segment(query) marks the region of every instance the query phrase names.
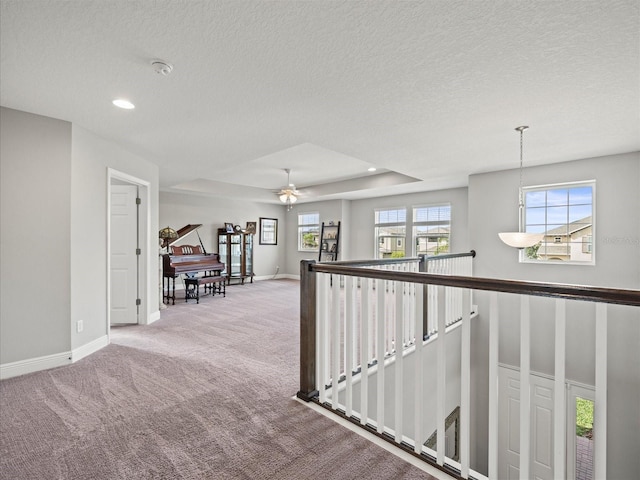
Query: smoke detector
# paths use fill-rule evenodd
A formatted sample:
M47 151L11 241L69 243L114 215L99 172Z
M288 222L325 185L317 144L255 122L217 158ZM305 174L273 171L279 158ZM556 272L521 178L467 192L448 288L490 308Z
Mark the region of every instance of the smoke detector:
M152 67L154 68L155 72L164 76L168 76L171 72L173 68L174 67L170 64L161 60L156 60L152 61Z

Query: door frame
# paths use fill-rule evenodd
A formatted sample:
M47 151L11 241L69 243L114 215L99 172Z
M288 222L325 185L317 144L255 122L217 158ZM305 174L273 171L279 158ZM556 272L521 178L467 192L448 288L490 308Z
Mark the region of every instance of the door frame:
M139 246L141 253L139 260L138 283L138 290L141 303L139 307L138 324L150 324L151 312L151 288L150 281L152 277L150 273L151 259L150 243L151 221L150 194L150 182L108 167L107 172L107 247L106 251L107 271L107 332L110 337L111 321L111 235L112 231L111 224L111 187L114 180L127 183L138 187L138 195L141 199L138 212L138 224Z

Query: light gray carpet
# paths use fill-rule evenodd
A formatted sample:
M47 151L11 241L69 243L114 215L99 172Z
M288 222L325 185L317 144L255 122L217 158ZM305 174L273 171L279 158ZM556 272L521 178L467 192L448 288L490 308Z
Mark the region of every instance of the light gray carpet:
M161 320L149 326L113 327L111 345L72 365L2 381L0 387L0 478L8 480L41 479L388 479L433 478L428 475L292 399L298 388L299 364L299 282L288 280L273 280L228 287L226 298L205 296L198 305L181 301L163 311Z

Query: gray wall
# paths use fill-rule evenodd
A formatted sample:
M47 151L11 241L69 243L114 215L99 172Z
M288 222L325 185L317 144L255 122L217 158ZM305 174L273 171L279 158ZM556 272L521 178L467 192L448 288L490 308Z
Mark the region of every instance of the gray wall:
M451 252L459 252L468 251L470 247L468 240L467 218L468 206L466 188L442 190L353 201L351 208L351 222L350 229L351 259L366 259L373 258L375 253L374 236L374 213L376 208L388 208L407 207L407 245L412 245L411 238L412 223L411 208L415 206L425 206L446 203L451 203L452 211L451 244Z
M151 183L151 211L152 249L156 252L158 170L156 166L83 129L63 121L1 107L0 138L2 195L1 214L1 274L0 361L2 365L52 355L68 359L68 353L107 336L107 258L106 254L107 224L107 167L112 167ZM157 257L154 253L151 258L149 283L158 285ZM158 290L154 287L148 300L154 312L158 311ZM84 320L84 331L76 334L75 321Z
M317 259L317 252L299 252L297 244L297 214L316 212L320 213L320 222L341 221L339 260L372 259L375 253L374 236L374 213L377 208L407 207L407 244L411 245L412 220L411 215L411 207L449 203L452 207L452 222L451 249L456 252L469 251L467 221L467 188L452 189L358 200L336 200L298 204L287 214L287 244L286 257L287 273L299 276L299 264L302 259Z
M75 326L77 320L83 320L84 331L78 334L75 328L71 328L73 349L108 333L106 287L107 275L107 203L108 167L149 183L151 223L149 245L142 244L143 255L149 254L149 284L155 287L148 289L149 296L142 294L145 308L141 312L141 323L148 323L147 311L157 313L159 304L158 273L158 262L156 237L158 229L158 170L157 166L74 124L72 130L71 243L71 327Z
M632 153L524 169L524 185L536 185L596 179L596 265L519 264L517 251L501 243L497 236L498 232L517 230L518 170L512 170L473 175L469 179L469 221L470 245L479 252L474 263L475 276L582 284L635 289L640 288L640 201L640 153ZM640 438L637 433L640 426L640 336L640 315L637 308L610 308L608 339L608 406L609 410L608 461L608 478L632 478L640 469L637 453L640 449ZM477 464L473 467L486 472L488 392L488 303L486 295L479 293L474 297L479 305L480 316L473 325L473 391L476 423L474 429ZM567 378L593 385L595 361L593 350L595 342L593 305L575 302L568 306L567 333ZM541 298L532 302L532 370L553 375L553 358L554 334L553 305ZM501 342L500 361L519 366L519 329L516 299L505 294L500 315Z
M70 350L70 290L71 154L71 123L0 107L0 158L1 196L0 263L1 269L0 310L0 363L4 364L25 359L50 355Z
M318 260L318 252L298 251L298 215L306 213L319 213L320 219L320 223L333 221L337 224L340 220L341 226L339 244L339 260L348 259L349 252L344 250L346 245L348 250L349 224L344 220L349 217L350 202L345 200L329 200L331 201L313 202L294 205L291 211L286 212L285 223L286 221L286 269L285 273L292 276L298 277L300 273L300 261L305 259Z
M225 222L245 227L247 221L255 221L259 228L259 217L278 218L278 232L277 245L260 245L258 232L255 237L254 258L254 272L257 277L269 278L276 273L276 267L280 267L281 275L285 265L287 234L286 207L276 204L264 204L222 197L214 198L207 196L184 194L169 192L160 192L160 229L169 226L176 230L188 224L202 224L198 231L207 252L218 252L218 242L217 229L224 227ZM195 232L175 244L199 245L199 240Z

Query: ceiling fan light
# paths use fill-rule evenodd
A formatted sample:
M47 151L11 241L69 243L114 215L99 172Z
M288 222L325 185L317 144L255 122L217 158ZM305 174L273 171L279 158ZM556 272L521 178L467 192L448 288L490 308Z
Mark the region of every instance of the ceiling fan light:
M297 197L295 195L291 194L290 193L289 199L290 203L295 203L297 201Z
M287 193L284 193L279 196L279 197L282 203L286 203L289 197Z

